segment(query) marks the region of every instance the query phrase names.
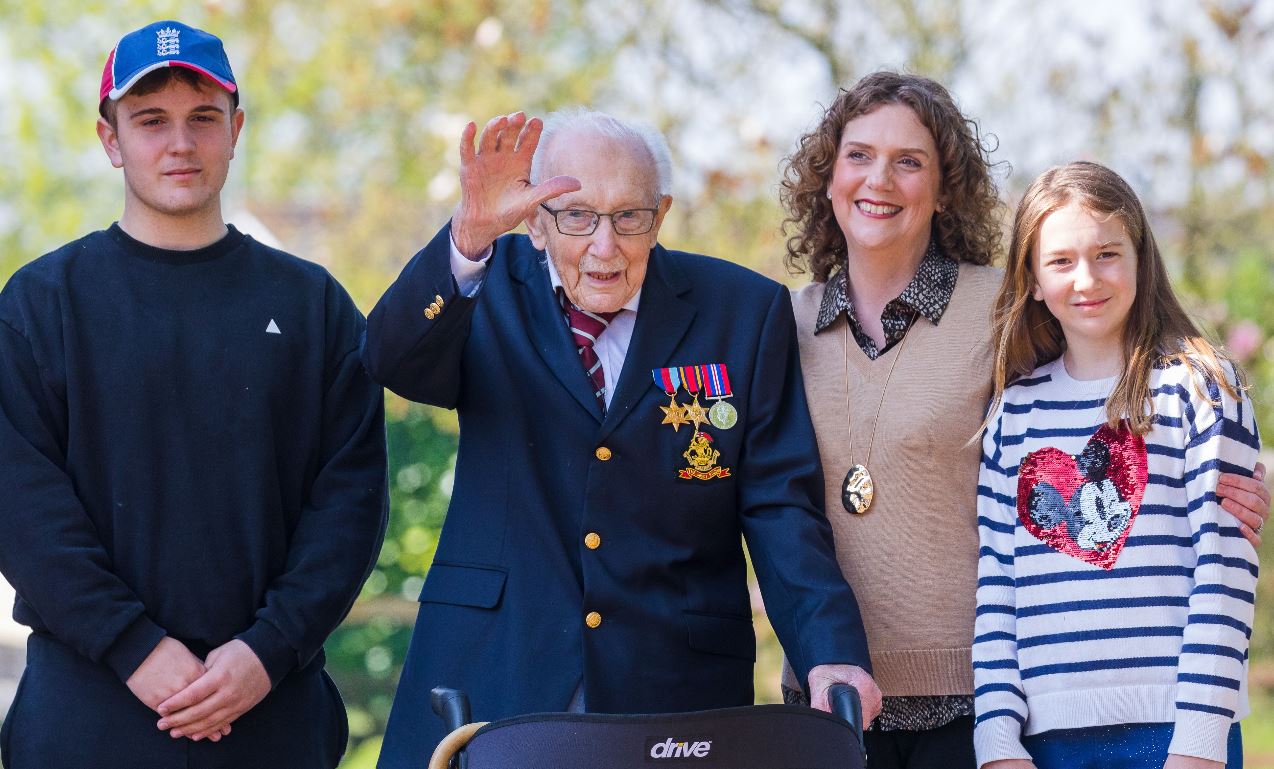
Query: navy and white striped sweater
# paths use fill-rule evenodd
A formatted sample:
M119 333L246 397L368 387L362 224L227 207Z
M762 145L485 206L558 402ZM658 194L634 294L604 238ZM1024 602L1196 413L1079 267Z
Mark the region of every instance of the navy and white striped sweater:
M975 736L978 764L1006 758L1030 758L1020 742L1022 734L1123 723L1175 723L1170 752L1224 762L1230 724L1247 713L1246 673L1257 573L1256 554L1213 493L1220 471L1251 474L1260 447L1253 410L1246 396L1238 402L1184 364L1172 364L1151 373L1155 427L1143 438L1105 428L1105 400L1117 380L1078 381L1070 378L1059 358L1008 388L984 435L978 494L980 548L976 627L973 649L977 722ZM1204 388L1216 405L1195 391Z

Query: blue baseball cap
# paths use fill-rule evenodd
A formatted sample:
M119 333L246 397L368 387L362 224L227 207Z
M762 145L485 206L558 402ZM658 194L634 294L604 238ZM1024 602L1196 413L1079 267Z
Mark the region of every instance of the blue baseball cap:
M220 38L206 32L175 21L168 20L156 22L124 36L108 56L103 73L100 92L100 102L107 99L118 100L145 75L159 68L175 66L188 68L208 77L231 94L237 93L237 85Z

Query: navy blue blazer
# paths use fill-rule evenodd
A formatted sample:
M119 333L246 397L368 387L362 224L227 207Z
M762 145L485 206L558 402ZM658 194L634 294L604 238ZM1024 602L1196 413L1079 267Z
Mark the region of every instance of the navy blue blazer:
M603 418L551 287L544 254L520 234L497 239L481 290L473 299L458 295L450 269L449 226L407 264L370 315L363 360L374 378L407 399L459 410L460 438L451 505L420 599L420 610L381 756L381 767L419 766L443 734L428 707L428 689L441 684L467 690L477 720L492 720L526 712L565 710L581 679L590 712L666 712L752 704L755 645L742 540L746 539L771 622L801 680L818 663L849 663L871 669L857 604L835 560L830 527L824 516L821 468L804 391L789 293L782 285L727 261L654 247L651 254L631 344L609 409ZM681 478L694 428L661 424L670 397L651 378L656 368L726 363L739 421L728 430L704 425L730 474L705 480Z

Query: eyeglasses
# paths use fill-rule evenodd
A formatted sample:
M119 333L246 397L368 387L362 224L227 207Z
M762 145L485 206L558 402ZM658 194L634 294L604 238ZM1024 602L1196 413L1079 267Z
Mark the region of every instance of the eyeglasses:
M593 234L599 226L601 218L610 217L616 235L642 235L652 231L658 210L651 208L628 209L609 213L603 213L582 209L551 209L545 203L540 206L553 216L558 230L561 234L569 236L585 236Z

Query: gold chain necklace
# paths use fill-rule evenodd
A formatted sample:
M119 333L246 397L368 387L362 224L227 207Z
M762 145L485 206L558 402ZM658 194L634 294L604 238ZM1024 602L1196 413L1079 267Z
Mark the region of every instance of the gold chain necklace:
M855 463L853 450L852 407L850 396L849 343L850 331L850 320L847 311L842 338L847 426L849 427L849 452L851 465L842 483L841 500L846 512L857 515L864 515L870 508L874 500L875 488L873 479L866 465L870 464L878 420L892 375L917 317L918 312L914 308L902 340L898 344L895 356L889 367L872 422L866 464Z

